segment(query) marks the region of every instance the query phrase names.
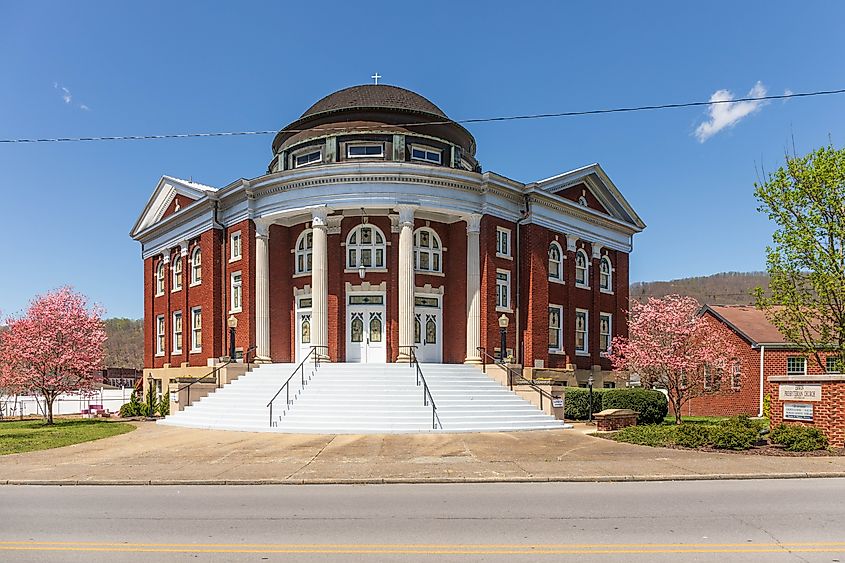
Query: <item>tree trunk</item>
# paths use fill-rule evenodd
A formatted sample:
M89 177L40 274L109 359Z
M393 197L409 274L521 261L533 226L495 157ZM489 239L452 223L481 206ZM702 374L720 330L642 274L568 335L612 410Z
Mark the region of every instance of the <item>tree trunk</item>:
M679 391L676 390L672 395L671 400L672 405L675 417L675 424L678 425L682 424L681 417L681 412L683 404L683 401Z
M54 424L53 417L53 405L54 397L50 395L45 395L45 400L47 408L47 424L50 425Z

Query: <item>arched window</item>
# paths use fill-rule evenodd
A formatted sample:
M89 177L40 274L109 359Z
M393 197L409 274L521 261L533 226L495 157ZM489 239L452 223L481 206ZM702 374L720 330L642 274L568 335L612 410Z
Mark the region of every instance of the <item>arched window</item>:
M301 233L296 243L295 250L295 273L298 274L312 272L313 238L313 229L307 229Z
M352 230L347 239L347 269L370 268L384 268L386 248L384 235L378 227L368 224L362 224Z
M600 290L611 291L612 289L612 264L609 257L606 255L602 257L600 264Z
M176 291L182 289L182 278L183 268L181 255L174 260L172 268L172 272L173 278L172 282L173 284L172 291Z
M575 279L576 285L586 287L588 286L589 274L589 260L587 254L583 249L579 249L576 253L575 260Z
M548 276L550 280L560 281L563 279L562 272L562 250L560 246L557 242L552 242L549 247L548 256L549 254L549 262L548 266L549 270Z
M442 246L439 238L435 231L426 227L417 230L414 234L414 264L415 270L426 272L442 272Z
M192 252L191 257L191 285L197 285L201 283L202 279L202 254L199 246L196 246Z
M156 270L155 283L155 291L156 295L163 295L164 291L164 281L165 271L164 262L160 261L158 265Z

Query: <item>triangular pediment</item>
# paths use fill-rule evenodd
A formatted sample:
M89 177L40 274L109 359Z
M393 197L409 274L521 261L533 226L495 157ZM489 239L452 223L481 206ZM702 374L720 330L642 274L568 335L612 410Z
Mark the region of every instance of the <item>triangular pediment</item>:
M163 176L133 228L130 234L133 237L167 217L171 215L177 214L198 201L217 191L215 188L194 182L168 176Z

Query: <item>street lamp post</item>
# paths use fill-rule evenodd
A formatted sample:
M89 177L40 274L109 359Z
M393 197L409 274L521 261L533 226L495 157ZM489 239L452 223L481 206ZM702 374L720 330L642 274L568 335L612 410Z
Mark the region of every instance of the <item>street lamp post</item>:
M238 324L238 320L234 315L230 315L230 316L227 320L227 325L229 329L229 353L230 361L234 362L235 358L235 343L236 329Z
M500 357L501 363L505 364L507 346L506 341L507 330L509 323L509 318L503 313L498 320L499 328L500 326L501 348Z
M588 423L592 423L593 413L593 386L594 380L592 375L588 376L589 398L589 411Z

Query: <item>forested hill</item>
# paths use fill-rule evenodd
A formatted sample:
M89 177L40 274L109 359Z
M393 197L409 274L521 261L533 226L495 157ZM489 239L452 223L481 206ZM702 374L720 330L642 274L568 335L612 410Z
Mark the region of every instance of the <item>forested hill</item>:
M751 292L757 286L768 288L769 276L764 272L727 272L701 277L693 277L667 281L637 282L630 285L630 296L632 300L644 301L650 297L662 297L672 294L676 294L693 297L703 304L740 305L750 305L754 302Z
M104 320L105 327L108 338L105 346L106 350L105 367L111 367L143 369L143 321L124 318L110 318Z

